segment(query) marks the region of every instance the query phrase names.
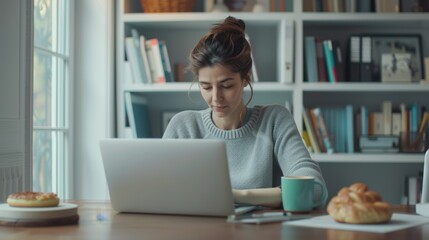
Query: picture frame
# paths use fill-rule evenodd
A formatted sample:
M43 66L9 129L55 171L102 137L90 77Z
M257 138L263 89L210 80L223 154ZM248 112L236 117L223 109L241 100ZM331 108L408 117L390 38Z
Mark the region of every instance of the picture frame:
M425 77L423 64L421 35L417 34L375 34L364 36L371 38L371 77L372 81L389 83L412 82L420 82Z

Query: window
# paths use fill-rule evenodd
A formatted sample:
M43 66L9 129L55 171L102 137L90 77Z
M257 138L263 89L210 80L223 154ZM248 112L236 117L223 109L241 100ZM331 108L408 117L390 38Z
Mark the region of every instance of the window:
M62 199L68 196L68 185L67 181L70 174L68 165L70 160L69 151L71 142L70 120L70 77L69 39L70 33L70 0L34 0L34 55L33 100L33 191L39 191L56 192Z

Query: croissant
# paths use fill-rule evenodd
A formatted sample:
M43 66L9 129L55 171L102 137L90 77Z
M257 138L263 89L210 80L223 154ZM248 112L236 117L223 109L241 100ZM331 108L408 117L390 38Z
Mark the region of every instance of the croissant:
M390 206L387 202L383 202L379 193L369 190L367 185L363 183L354 183L349 187L345 187L340 190L337 195L332 198L327 207L327 211L329 214L335 221L343 223L360 224L384 223L390 221L392 215L392 211Z

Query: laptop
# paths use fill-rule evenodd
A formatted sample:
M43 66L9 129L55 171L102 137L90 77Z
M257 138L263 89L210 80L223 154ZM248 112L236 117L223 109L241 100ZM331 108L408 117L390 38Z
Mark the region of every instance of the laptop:
M119 212L190 215L213 216L227 216L234 213L234 204L228 166L225 143L220 140L198 139L103 139L99 143L112 206L113 209Z

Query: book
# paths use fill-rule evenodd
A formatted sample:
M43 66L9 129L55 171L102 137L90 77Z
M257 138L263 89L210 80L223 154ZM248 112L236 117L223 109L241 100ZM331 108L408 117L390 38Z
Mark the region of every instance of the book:
M145 36L141 35L140 35L139 39L140 43L140 50L142 58L143 66L145 77L147 83L151 83L152 81L151 71L149 63L148 56L145 45L146 40Z
M409 131L412 132L417 132L418 130L418 124L420 120L420 113L419 104L415 102L411 104L409 110Z
M316 49L317 69L319 82L326 82L328 81L327 76L327 70L324 54L323 44L323 40L321 37L317 37L315 38L316 44Z
M371 0L358 0L356 1L357 5L357 12L373 12L373 1Z
M401 132L408 132L408 111L405 104L403 103L401 103L400 106L401 122Z
M345 4L344 0L333 0L334 13L335 12L344 12L345 10Z
M354 144L353 119L354 114L353 110L353 106L349 104L345 107L346 127L347 132L346 137L347 137L346 142L347 146L346 147L347 153L354 153Z
M361 53L360 54L361 47L361 37L359 36L350 36L349 41L349 61L348 65L349 73L348 80L352 82L356 82L360 81L360 73Z
M378 148L382 148L380 149L387 148L392 148L399 149L399 138L398 136L384 135L375 135L373 136L360 136L359 139L360 148L374 148L372 149Z
M323 142L326 148L326 152L329 153L333 153L334 151L333 144L332 144L328 130L326 126L326 124L322 115L321 108L315 108L310 111L314 114L314 115L316 119L318 126L319 131L321 135Z
M403 12L418 12L422 11L421 7L421 0L401 0L400 3L400 11Z
M348 12L352 13L356 12L356 1L359 1L357 0L345 0L345 11Z
M392 133L392 102L390 101L383 101L382 104L383 123L383 134L387 135L391 135Z
M399 8L400 8L399 4L399 0L375 0L375 12L382 13L386 13L399 12Z
M402 124L401 113L397 112L393 112L392 115L392 132L391 134L395 136L399 136L401 132L402 128Z
M148 52L148 56L151 68L152 83L165 83L166 81L161 57L161 53L159 45L159 40L156 38L153 38L146 40L146 51Z
M376 135L383 135L384 133L384 124L383 126L384 120L383 113L381 112L373 112L373 134Z
M360 120L361 126L361 131L360 135L369 135L369 117L368 110L366 106L361 106L360 108L360 112L361 122Z
M145 97L135 94L129 92L125 92L124 95L126 113L127 113L129 124L131 128L132 132L132 136L135 138L151 138L152 136L151 125L149 113L149 109L147 101Z
M318 75L317 63L316 52L316 41L314 36L306 36L305 39L305 66L306 72L305 70L307 82L319 82Z
M172 74L171 65L168 52L167 47L165 40L160 40L159 43L160 50L163 67L164 71L165 79L166 82L173 82Z
M321 151L317 142L317 138L316 137L314 128L311 122L311 120L309 114L309 110L304 108L303 109L302 114L305 128L308 134L309 139L312 150L316 153L320 153Z
M325 57L327 70L329 82L333 83L337 82L337 75L336 70L334 57L332 45L332 41L330 40L324 40L323 43Z
M125 47L127 58L130 63L131 70L132 74L132 82L135 83L140 83L144 84L148 82L147 81L144 76L144 74L142 71L142 64L139 60L135 43L133 37L126 37L125 40Z
M325 153L326 151L326 149L324 141L322 136L317 118L313 111L310 109L305 110L308 111L308 115L310 116L311 122L314 130L314 134L317 141L317 146L318 144L321 153Z
M145 48L144 44L142 44L140 39L142 35L141 36L137 30L133 28L131 31L131 35L132 35L134 41L135 49L137 55L137 59L141 74L142 74L143 82L145 83L149 83L151 82L149 69L147 61L147 57L145 53Z
M302 6L303 12L315 12L316 10L316 1L314 0L302 0Z

